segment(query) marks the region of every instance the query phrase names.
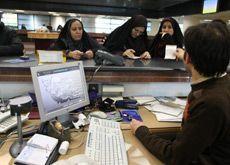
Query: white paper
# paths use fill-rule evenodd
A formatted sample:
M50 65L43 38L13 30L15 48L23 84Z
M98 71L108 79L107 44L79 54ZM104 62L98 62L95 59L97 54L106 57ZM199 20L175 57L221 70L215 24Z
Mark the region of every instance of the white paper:
M53 150L56 145L58 142L59 141L55 138L40 134L35 134L27 143L27 145L34 146L38 148L50 150Z
M152 96L135 96L134 98L137 100L138 104L150 104L150 103L155 101L155 98Z
M61 51L51 51L41 50L37 50L39 57L39 62L59 62L59 63L63 62L63 52Z
M51 153L57 144L58 143L58 139L44 135L39 134L35 134L27 143L27 144L23 149L21 153L19 154L15 160L15 162L26 164L35 165L45 165L45 164L49 157Z
M175 99L174 103L184 107L186 106L186 102L188 101L176 98L176 101Z
M131 59L140 59L140 56L130 56L132 57L128 57Z
M37 165L45 165L46 162L51 152L51 151L41 149L32 147L30 146L25 146L23 149L23 150L15 160L15 162L24 163L24 164Z
M174 116L178 116L184 111L180 108L175 108L160 104L161 103L154 102L156 103L151 104L153 105L146 106L144 107L153 112L159 112L161 113L170 115Z
M177 46L175 45L166 45L165 52L165 58L163 59L176 59L176 56L173 54L176 52Z
M156 112L153 112L154 115L155 113L157 121L173 122L182 122L183 113L182 115L182 113L178 116L175 117L175 116L165 114Z

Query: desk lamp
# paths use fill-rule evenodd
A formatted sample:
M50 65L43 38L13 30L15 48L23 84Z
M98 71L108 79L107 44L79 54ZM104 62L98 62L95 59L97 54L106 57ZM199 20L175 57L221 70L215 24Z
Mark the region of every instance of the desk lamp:
M23 141L22 136L22 128L21 115L21 111L27 110L31 108L31 97L27 96L21 96L23 97L18 97L10 100L9 105L10 103L11 115L12 117L13 115L17 116L17 124L18 138L11 146L9 151L12 157L17 157L25 146L26 145L26 141Z

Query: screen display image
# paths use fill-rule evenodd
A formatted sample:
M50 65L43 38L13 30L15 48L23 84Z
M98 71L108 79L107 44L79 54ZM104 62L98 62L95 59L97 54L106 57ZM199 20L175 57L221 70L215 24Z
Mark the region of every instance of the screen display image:
M79 62L72 62L60 64L45 65L43 66L31 67L31 71L33 82L35 92L38 105L39 114L42 122L64 115L65 115L74 110L85 106L89 104L89 100L87 86L85 78L85 75L82 62L78 61Z
M43 107L46 112L49 112L54 111L61 108L66 107L75 103L78 102L84 101L85 97L83 89L81 83L82 85L80 74L79 67L75 66L77 67L71 67L62 69L58 69L47 71L42 71L37 73L39 85L41 92Z
M209 13L213 13L217 12L218 4L218 0L204 0L203 8L203 12L201 13L205 14Z

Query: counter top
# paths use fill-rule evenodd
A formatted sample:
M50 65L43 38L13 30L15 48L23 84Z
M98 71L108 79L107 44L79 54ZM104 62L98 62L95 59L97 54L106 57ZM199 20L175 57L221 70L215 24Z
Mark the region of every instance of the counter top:
M189 82L190 80L189 74L186 71L182 62L171 60L154 59L150 60L135 60L125 59L125 66L102 66L95 75L94 72L99 67L95 65L94 59L91 60L84 60L83 64L87 80L90 80L90 82L102 83L135 82ZM19 57L0 57L0 81L32 81L31 77L30 68L38 65L38 60L33 56L29 59L34 59L34 61L14 64L8 62L4 62L4 60L15 59ZM75 61L73 60L67 60L70 61ZM91 78L94 74L93 79Z

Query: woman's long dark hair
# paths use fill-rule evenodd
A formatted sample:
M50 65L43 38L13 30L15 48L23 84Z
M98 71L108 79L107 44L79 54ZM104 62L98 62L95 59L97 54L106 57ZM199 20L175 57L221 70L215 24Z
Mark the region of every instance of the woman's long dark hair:
M115 29L107 38L104 44L105 47L110 51L122 50L128 39L128 38L131 34L132 29L135 27L143 27L145 28L144 32L141 36L137 37L147 46L147 31L146 33L147 25L147 18L142 15L135 15L127 21L121 26Z
M172 37L174 41L177 46L178 47L182 48L183 46L183 42L184 38L179 25L177 21L173 18L169 17L170 18L164 18L161 23L156 36L156 40L159 37L161 37L162 27L164 23L168 21L169 22L171 23L174 31L174 35L173 33Z
M64 43L66 47L67 48L71 50L78 49L84 51L89 50L87 49L92 49L96 48L96 49L100 47L99 44L90 37L87 32L85 32L83 24L80 20L75 18L76 19L71 19L67 21L60 33L58 38L58 42L59 41L65 42ZM70 29L73 22L75 22L77 21L81 24L83 32L82 34L82 38L78 41L75 41L71 36L71 34Z
M161 23L157 33L154 38L152 43L149 49L152 56L163 58L164 58L165 54L165 48L166 44L175 45L177 45L177 47L182 48L183 46L183 42L184 38L180 28L179 25L176 20L170 17L171 18L164 18ZM167 21L171 23L173 28L174 32L172 36L168 34L164 35L163 39L162 36L162 28L164 23L167 22Z

